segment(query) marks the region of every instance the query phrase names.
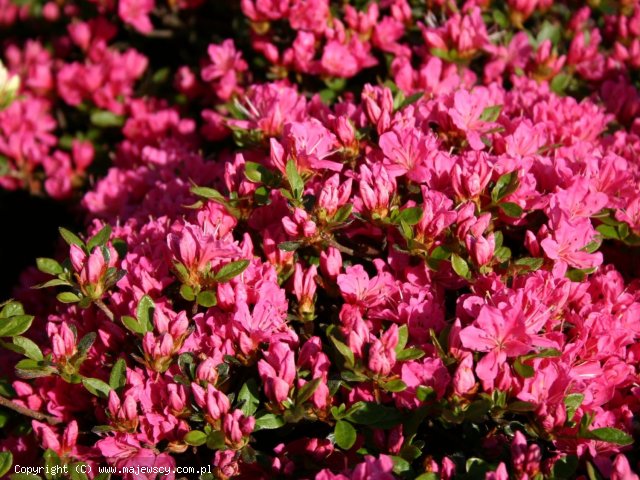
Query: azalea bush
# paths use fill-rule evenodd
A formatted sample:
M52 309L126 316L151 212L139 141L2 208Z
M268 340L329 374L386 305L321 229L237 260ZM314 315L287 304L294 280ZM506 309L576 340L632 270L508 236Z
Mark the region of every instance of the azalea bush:
M469 0L465 2L406 0L243 0L239 2L139 0L66 1L0 0L2 47L0 75L0 187L63 204L75 229L60 228L53 258L34 258L1 308L0 473L14 479L256 478L377 479L638 479L640 453L634 445L640 410L640 161L640 3L633 1Z

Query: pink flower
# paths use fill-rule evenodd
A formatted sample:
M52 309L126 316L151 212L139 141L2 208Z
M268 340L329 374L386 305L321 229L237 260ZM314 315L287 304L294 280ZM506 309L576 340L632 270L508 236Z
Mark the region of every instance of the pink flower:
M478 377L485 381L491 381L498 375L498 370L508 357L515 357L529 352L531 348L530 337L526 334L524 322L521 317L510 312L505 314L496 307L485 305L481 309L473 324L460 330L460 338L464 347L474 351L483 352L489 352L478 363L476 370Z
M216 95L221 99L225 101L230 99L235 92L239 91L238 84L238 79L242 72L246 71L248 66L242 58L241 52L237 51L232 39L228 39L219 45L210 45L208 48L208 54L211 61L211 64L204 68L201 73L203 81L213 82Z
M141 33L145 34L149 33L153 30L153 26L149 18L149 15L155 7L155 0L119 0L118 5L118 15L124 22L129 24Z
M264 358L258 362L258 369L261 377L265 383L265 393L273 402L280 403L288 398L290 390L296 377L296 373L294 355L289 346L282 341L277 343L271 343L268 351Z

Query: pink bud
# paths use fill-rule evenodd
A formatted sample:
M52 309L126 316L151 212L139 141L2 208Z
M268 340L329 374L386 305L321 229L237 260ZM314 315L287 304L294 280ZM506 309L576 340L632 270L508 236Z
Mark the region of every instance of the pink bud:
M228 397L210 384L207 387L206 403L207 413L214 420L218 420L230 410L230 403Z
M481 236L475 237L468 235L465 240L466 246L474 262L478 266L482 266L487 264L492 259L495 248L495 238L493 232L486 237Z
M82 269L86 256L85 252L77 245L73 244L70 248L70 259L75 271L79 273Z
M325 275L334 281L336 280L341 271L342 267L342 259L340 251L334 247L329 247L328 249L321 252L320 257L320 266L323 273Z

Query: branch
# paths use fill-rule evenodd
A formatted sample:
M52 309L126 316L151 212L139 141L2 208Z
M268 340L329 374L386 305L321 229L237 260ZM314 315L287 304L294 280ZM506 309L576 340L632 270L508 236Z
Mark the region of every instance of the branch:
M27 416L40 421L45 421L52 425L56 425L62 423L62 421L54 417L31 409L17 404L14 402L0 395L0 406L8 408L22 415Z
M115 317L112 311L106 306L102 300L98 299L93 301L94 302L112 322L116 321L115 320Z

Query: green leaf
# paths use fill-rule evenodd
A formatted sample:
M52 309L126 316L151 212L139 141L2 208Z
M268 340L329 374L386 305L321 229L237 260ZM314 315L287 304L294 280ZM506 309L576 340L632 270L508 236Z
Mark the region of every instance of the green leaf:
M342 223L346 221L350 216L353 209L353 204L348 203L344 205L337 210L333 217L331 221L334 223Z
M577 455L566 455L555 462L552 469L551 474L553 479L560 480L574 478L575 473L577 469L579 461Z
M266 170L264 166L258 163L254 162L245 162L245 177L250 181L256 183L262 183L264 174Z
M37 475L30 473L15 473L11 475L10 474L9 479L12 480L41 480L41 477Z
M117 390L125 386L126 382L126 362L124 358L119 358L114 364L111 370L109 380L109 385L112 389Z
M197 430L193 430L189 432L184 436L184 442L190 445L195 446L201 446L207 442L207 435L205 432Z
M55 278L44 283L37 285L31 288L38 289L47 288L57 286L72 286L72 284L66 280L62 280L58 278Z
M30 315L17 315L11 317L7 319L3 319L0 323L0 337L14 337L22 334L28 330L31 325L33 321L34 317Z
M411 347L406 349L405 349L398 353L396 357L396 361L404 361L415 360L421 358L425 355L424 351L416 347Z
M436 397L436 393L434 389L428 386L421 385L416 388L416 398L423 402L434 399Z
M318 387L322 382L322 378L319 377L312 380L312 381L308 382L300 388L297 393L296 400L296 404L301 405L311 397Z
M497 204L500 200L514 192L517 188L519 183L517 172L513 171L500 176L491 192L491 197L494 204Z
M121 319L123 324L126 328L134 333L144 335L147 331L134 317L124 315Z
M58 275L64 271L61 265L56 260L49 258L37 258L36 261L37 267L41 272L46 273L52 275Z
M215 275L215 281L221 283L226 282L239 275L249 266L250 262L249 260L244 259L242 260L234 261L224 265Z
M417 92L404 99L400 106L400 110L418 101L424 97L424 92Z
M514 218L518 218L522 216L523 210L518 204L510 202L500 203L499 207L505 215Z
M619 429L610 427L602 427L604 428L599 428L589 431L589 438L615 444L622 445L631 445L633 442L633 438L625 432Z
M256 419L254 431L263 430L276 429L281 427L286 424L283 418L274 414L265 414L255 418Z
M189 190L195 195L207 199L219 202L225 202L226 200L224 196L216 190L212 188L206 187L202 187L194 186Z
M345 367L349 368L353 368L355 364L355 359L353 351L345 344L333 336L329 336L331 341L337 350L342 356L345 362Z
M375 428L388 429L392 428L402 422L403 416L401 412L395 408L386 406L372 402L356 402L347 413L346 418L353 423L370 426Z
M551 80L550 84L551 90L555 93L559 95L563 95L571 83L573 77L569 74L563 73L559 73Z
M98 110L91 113L90 120L92 124L100 128L120 127L124 125L124 116L120 115L117 115L112 112L105 110Z
M495 122L499 117L503 107L502 105L492 105L494 106L489 106L485 108L479 118L480 121L487 122Z
M617 228L611 225L601 224L596 227L596 230L601 234L603 238L608 239L621 240L620 236L618 232Z
M196 297L192 287L188 285L184 284L182 284L180 288L179 292L182 298L188 301L194 301Z
M5 304L1 304L4 306L0 312L0 318L6 318L25 314L24 308L20 302L13 301L9 301Z
M530 378L534 376L535 372L532 366L522 363L521 357L517 357L513 365L515 371L523 378Z
M70 464L69 465L69 476L70 480L88 480L88 476L85 472L89 471L84 462L75 462Z
M196 298L197 304L206 308L214 307L217 303L217 298L216 293L212 290L208 290L198 293Z
M294 251L298 249L301 245L301 243L300 242L290 241L286 241L278 244L278 248L281 250L288 251Z
M44 357L39 347L36 343L29 339L25 337L19 336L15 336L12 341L15 346L17 346L22 354L31 359L37 361L42 361Z
M80 354L83 354L87 352L96 340L97 336L96 332L91 332L87 334L78 342L77 349Z
M405 209L401 211L397 219L404 222L408 225L412 226L417 224L421 220L423 212L422 207L411 207Z
M111 388L108 384L101 380L96 378L90 378L86 377L81 380L83 385L91 394L103 398L107 398Z
M70 292L60 292L56 297L60 302L65 303L76 303L80 301L81 299L77 294Z
M2 451L4 452L0 452L0 478L4 476L10 469L12 465L13 461L13 457L11 452L7 451Z
M287 178L293 194L294 198L301 199L304 189L304 183L298 171L295 163L293 160L289 160L286 165L286 172Z
M583 402L584 398L584 394L578 393L573 393L568 395L564 399L564 403L566 408L566 412L567 420L570 421L572 420L577 410Z
M59 231L64 240L70 245L76 245L84 249L85 245L83 241L74 233L64 228L60 227Z
M470 275L469 267L466 261L458 255L452 252L451 257L451 264L453 269L455 273L464 278L469 279Z
M19 377L24 378L36 378L41 377L48 376L55 372L55 369L49 366L44 366L42 363L32 359L23 359L17 363L15 367L17 373Z
M90 252L96 247L106 245L111 235L112 230L110 225L106 224L103 228L92 237L89 240L87 244L87 248Z
M225 436L223 432L219 431L212 431L208 434L206 444L208 448L214 450L219 450L225 448Z
M407 343L409 334L408 331L408 326L405 324L398 328L398 342L395 348L395 351L397 355L399 353L403 350Z
M153 317L155 309L155 305L152 299L148 295L144 295L140 300L137 307L136 314L137 319L139 324L144 328L144 333L148 332L153 330Z
M336 423L334 433L335 442L338 446L344 450L348 450L354 445L357 438L357 433L354 427L350 423L346 421L341 420Z
M381 383L380 385L382 389L388 392L392 392L394 393L403 391L407 389L406 383L400 379L396 379L388 382Z
M526 267L530 271L535 271L539 269L543 264L544 260L543 258L527 257L523 257L514 261L514 265Z
M255 379L252 378L245 382L238 393L237 400L240 405L241 410L245 416L252 416L256 411L259 405L259 389Z
M514 412L526 412L535 411L537 407L534 403L525 401L515 401L507 405L507 410Z

